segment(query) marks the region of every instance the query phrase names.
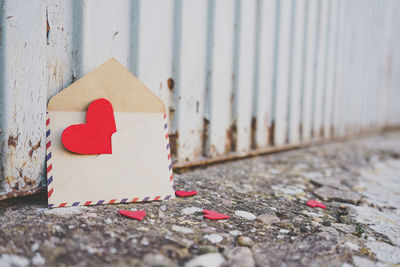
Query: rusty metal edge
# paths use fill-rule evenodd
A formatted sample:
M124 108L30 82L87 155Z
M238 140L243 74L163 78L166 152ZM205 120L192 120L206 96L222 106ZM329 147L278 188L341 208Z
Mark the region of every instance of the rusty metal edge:
M247 153L243 154L235 153L231 153L228 155L216 158L200 160L192 162L189 162L174 164L173 167L174 172L178 173L182 173L196 169L203 168L213 165L220 164L225 162L238 160L248 158L282 152L303 148L338 142L343 142L353 140L359 138L363 138L380 133L384 133L392 131L400 130L400 124L395 126L391 126L380 129L376 129L349 136L336 137L332 137L328 139L316 140L312 140L308 142L288 145L276 147L272 146L261 149L252 150Z
M46 191L46 187L42 186L39 186L39 187L32 189L27 190L13 191L1 194L0 195L0 201L12 198L18 197L27 196L35 194L43 193Z

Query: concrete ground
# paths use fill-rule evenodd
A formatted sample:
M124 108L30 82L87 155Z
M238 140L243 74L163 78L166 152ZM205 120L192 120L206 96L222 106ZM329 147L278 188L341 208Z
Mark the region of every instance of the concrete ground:
M400 132L394 132L341 143L335 143L226 163L175 175L176 188L182 190L199 190L198 196L167 201L141 204L122 204L103 206L47 209L46 196L42 195L0 202L0 266L27 266L31 265L62 266L274 266L391 266L400 264ZM144 210L148 213L143 221L136 221L118 215L118 209ZM231 216L229 220L213 221L202 218L202 209L211 209ZM310 199L315 199L327 205L326 209L312 208L304 204Z

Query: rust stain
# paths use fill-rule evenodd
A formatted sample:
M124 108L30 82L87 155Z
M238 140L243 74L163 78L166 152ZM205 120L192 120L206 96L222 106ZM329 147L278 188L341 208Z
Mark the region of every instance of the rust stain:
M33 152L38 149L41 145L41 140L39 140L37 144L33 146L32 145L31 141L29 141L29 146L30 144L31 148L29 152L29 157L32 158Z
M303 136L303 126L302 122L300 122L298 127L299 131L299 139L302 140Z
M177 155L178 145L179 132L177 131L174 133L169 135L170 145L171 155L175 157L176 159Z
M324 127L321 127L319 133L320 137L324 137Z
M10 135L8 139L8 146L11 147L11 146L15 148L17 146L18 142L19 134L15 135L17 136Z
M36 184L35 180L32 179L27 177L28 176L23 176L23 181L24 179L25 184L24 188L29 188Z
M47 45L49 45L49 39L50 27L48 17L48 11L46 7L46 33Z
M272 119L270 127L268 128L269 144L269 145L273 146L274 144L274 137L275 121L273 120Z
M172 90L174 89L175 82L174 81L172 78L169 78L167 82L168 86L169 89Z
M203 156L207 156L207 146L209 138L209 126L210 122L207 118L203 118L203 131L201 136L202 146L202 154Z
M256 149L257 147L256 135L257 125L257 119L256 117L252 117L251 124L251 147L252 149Z
M235 122L231 125L230 129L227 130L227 138L226 147L228 151L227 154L230 150L232 152L236 151L237 137L237 129L236 122Z

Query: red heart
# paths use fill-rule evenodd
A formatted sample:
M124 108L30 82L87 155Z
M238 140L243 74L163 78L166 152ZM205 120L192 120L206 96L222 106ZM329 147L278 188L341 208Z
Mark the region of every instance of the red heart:
M86 124L71 125L64 130L62 134L62 143L64 144L65 148L72 152L80 154L112 154L112 149L111 138L112 134L116 132L116 128L113 110L111 103L107 100L102 98L94 101L88 107L86 115Z
M146 215L146 212L141 210L136 211L122 210L117 211L122 215L127 217L141 221Z
M309 200L306 204L311 207L319 207L325 209L326 209L326 205L323 204L313 199Z
M197 194L199 192L197 191L175 191L176 196L181 197L192 196Z
M220 213L210 210L203 210L204 215L203 217L207 219L215 220L228 219L230 218L230 216Z

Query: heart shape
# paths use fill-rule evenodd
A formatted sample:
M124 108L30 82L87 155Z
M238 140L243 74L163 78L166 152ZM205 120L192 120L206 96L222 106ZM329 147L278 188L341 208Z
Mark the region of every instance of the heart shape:
M203 210L204 215L203 218L214 220L229 219L230 217L230 216L220 213L216 212L212 210Z
M64 130L61 137L64 145L66 149L72 152L80 154L112 154L112 147L111 138L112 134L116 132L116 128L113 110L111 103L107 100L102 98L94 101L88 107L86 115L86 124L81 124L71 125Z
M326 205L323 204L313 199L309 200L306 204L311 207L319 207L325 209L326 209Z
M146 215L146 212L141 210L136 211L122 210L118 210L119 214L133 219L141 221Z
M197 191L175 191L175 195L179 197L184 197L196 195L199 192Z

